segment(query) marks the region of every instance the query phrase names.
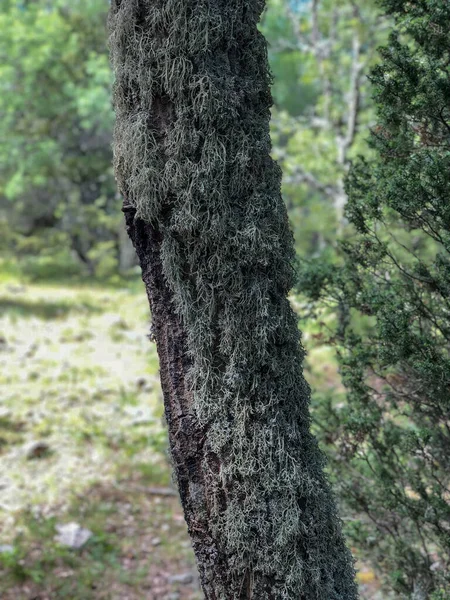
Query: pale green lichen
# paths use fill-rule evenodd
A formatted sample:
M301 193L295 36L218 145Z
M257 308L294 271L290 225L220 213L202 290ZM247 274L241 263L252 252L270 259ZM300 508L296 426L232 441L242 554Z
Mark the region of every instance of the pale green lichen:
M207 448L219 458L220 472L204 463L205 477L211 490L218 490L211 517L213 534L229 556L236 583L235 590L223 590L223 599L240 598L239 589L246 571L253 571L253 599L351 600L357 597L352 560L344 543L333 497L323 472L324 460L311 433L308 409L310 393L301 370L303 355L296 318L286 297L294 282L294 246L280 190L281 170L270 157L269 123L271 99L265 40L256 27L265 2L252 0L115 0L111 13L111 49L116 78L115 89L116 126L115 137L115 164L118 181L128 201L137 209L137 216L158 226L163 235L162 254L163 270L187 334L187 343L193 364L190 381L194 391L196 419L208 425ZM268 597L263 581L277 581ZM224 493L227 499L227 510L221 510ZM161 114L171 116L162 125Z

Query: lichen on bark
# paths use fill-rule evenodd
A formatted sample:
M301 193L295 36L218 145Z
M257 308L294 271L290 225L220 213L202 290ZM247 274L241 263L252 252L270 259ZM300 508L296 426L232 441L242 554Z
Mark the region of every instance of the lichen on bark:
M352 559L343 539L336 506L324 473L324 459L310 430L309 404L310 392L300 368L304 354L295 315L286 297L294 282L294 245L280 189L281 171L270 155L270 81L265 40L256 27L265 3L260 0L114 0L110 16L110 46L115 75L115 171L123 197L129 232L137 248L153 314L174 468L199 567L205 596L212 599L251 599L351 600L357 597Z

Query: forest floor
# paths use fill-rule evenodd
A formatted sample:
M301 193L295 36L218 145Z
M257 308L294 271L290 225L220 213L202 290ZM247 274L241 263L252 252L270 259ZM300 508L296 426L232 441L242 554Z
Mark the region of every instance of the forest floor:
M0 594L1 600L102 600L200 600L193 555L176 493L172 491L155 346L148 340L149 320L147 300L138 281L114 287L24 284L0 279ZM58 528L71 523L90 532L90 538L78 549L76 535L67 546L56 539ZM368 568L360 564L359 580L363 599L381 598L374 573Z

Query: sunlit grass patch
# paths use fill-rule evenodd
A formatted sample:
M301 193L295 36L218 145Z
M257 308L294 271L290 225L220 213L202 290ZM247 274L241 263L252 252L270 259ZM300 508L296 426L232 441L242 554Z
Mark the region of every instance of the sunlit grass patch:
M17 283L0 285L0 297L8 308L0 314L0 481L2 485L0 528L4 538L10 536L14 529L13 512L25 506L54 501L97 480L114 480L118 464L165 461L165 436L161 418L162 413L156 350L147 338L149 317L146 296L124 289L24 285ZM27 445L43 439L50 450L31 463L26 457ZM111 335L111 329L125 333L118 339ZM64 309L57 315L55 307Z

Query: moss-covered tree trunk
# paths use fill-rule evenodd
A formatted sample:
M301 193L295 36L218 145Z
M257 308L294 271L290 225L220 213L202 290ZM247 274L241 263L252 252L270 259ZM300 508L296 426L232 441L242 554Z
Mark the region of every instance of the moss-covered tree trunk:
M310 431L309 390L301 372L302 352L296 318L286 297L293 283L294 249L286 212L280 193L280 170L270 157L269 112L271 101L265 41L256 28L264 3L260 0L113 0L110 18L110 43L116 79L114 100L117 118L115 136L115 166L129 232L138 253L151 308L158 351L173 464L206 598L213 600L252 599L351 600L357 597L351 556L345 546L337 513L323 470L324 460Z

